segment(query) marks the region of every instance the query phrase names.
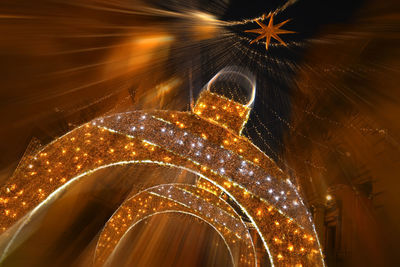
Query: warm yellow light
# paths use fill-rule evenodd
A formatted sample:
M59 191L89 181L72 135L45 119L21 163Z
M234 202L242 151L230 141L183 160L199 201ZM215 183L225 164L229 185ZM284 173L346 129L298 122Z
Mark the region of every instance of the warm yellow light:
M229 182L224 182L224 186L227 188L231 188L231 183Z

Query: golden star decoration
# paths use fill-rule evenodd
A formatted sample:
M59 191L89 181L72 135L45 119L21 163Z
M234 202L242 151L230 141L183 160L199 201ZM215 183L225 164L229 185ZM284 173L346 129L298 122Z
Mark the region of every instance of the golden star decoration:
M266 18L270 18L268 25L266 25L262 23L257 19L254 21L262 28L256 29L247 30L244 32L247 32L256 33L260 35L257 38L250 42L250 44L252 44L260 40L261 39L266 38L266 49L268 50L271 39L271 37L275 39L281 43L282 45L287 46L287 44L277 35L282 34L296 33L294 31L290 31L286 30L280 28L288 22L291 20L289 19L287 20L275 25L273 23L273 14L269 14Z

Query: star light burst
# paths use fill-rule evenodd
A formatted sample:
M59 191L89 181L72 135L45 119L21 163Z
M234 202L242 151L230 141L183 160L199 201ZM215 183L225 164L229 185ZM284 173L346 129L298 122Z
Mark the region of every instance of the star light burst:
M293 31L285 30L280 28L288 22L291 20L289 19L284 21L278 24L274 25L273 22L273 14L269 14L266 18L270 18L268 25L261 23L259 19L255 19L255 22L262 28L256 29L247 30L244 32L256 33L260 35L255 39L250 42L250 44L252 44L264 38L266 38L266 50L268 50L271 40L271 38L273 38L280 42L282 45L287 46L285 42L277 35L282 34L296 33Z

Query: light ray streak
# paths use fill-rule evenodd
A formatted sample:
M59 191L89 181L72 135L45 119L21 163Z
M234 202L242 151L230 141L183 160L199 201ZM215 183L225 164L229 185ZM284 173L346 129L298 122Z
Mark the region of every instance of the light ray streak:
M138 221L136 222L132 225L130 227L119 241L113 252L110 256L108 260L109 261L106 261L105 265L109 264L108 263L114 256L115 251L117 251L119 246L121 245L129 232L138 224L143 221L156 215L172 213L176 213L187 214L187 215L195 217L206 223L216 231L224 242L225 245L229 253L233 266L235 266L235 263L231 249L223 235L216 227L206 220L197 215L193 213L181 211L171 210L167 210L165 211L159 212L148 215L147 216L142 218ZM95 262L96 254L95 255L93 261L94 262Z

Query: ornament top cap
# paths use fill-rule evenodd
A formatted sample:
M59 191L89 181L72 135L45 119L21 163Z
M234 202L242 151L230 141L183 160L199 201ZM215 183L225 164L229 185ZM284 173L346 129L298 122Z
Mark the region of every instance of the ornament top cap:
M208 83L200 94L198 99L193 109L193 112L202 118L217 124L234 132L240 135L244 126L248 119L254 101L256 88L254 76L245 70L235 67L227 67L218 72ZM247 91L249 100L247 103L241 103L217 93L211 91L211 88L218 88L225 85L226 87L226 82L234 84ZM235 88L228 88L228 90L235 90Z

